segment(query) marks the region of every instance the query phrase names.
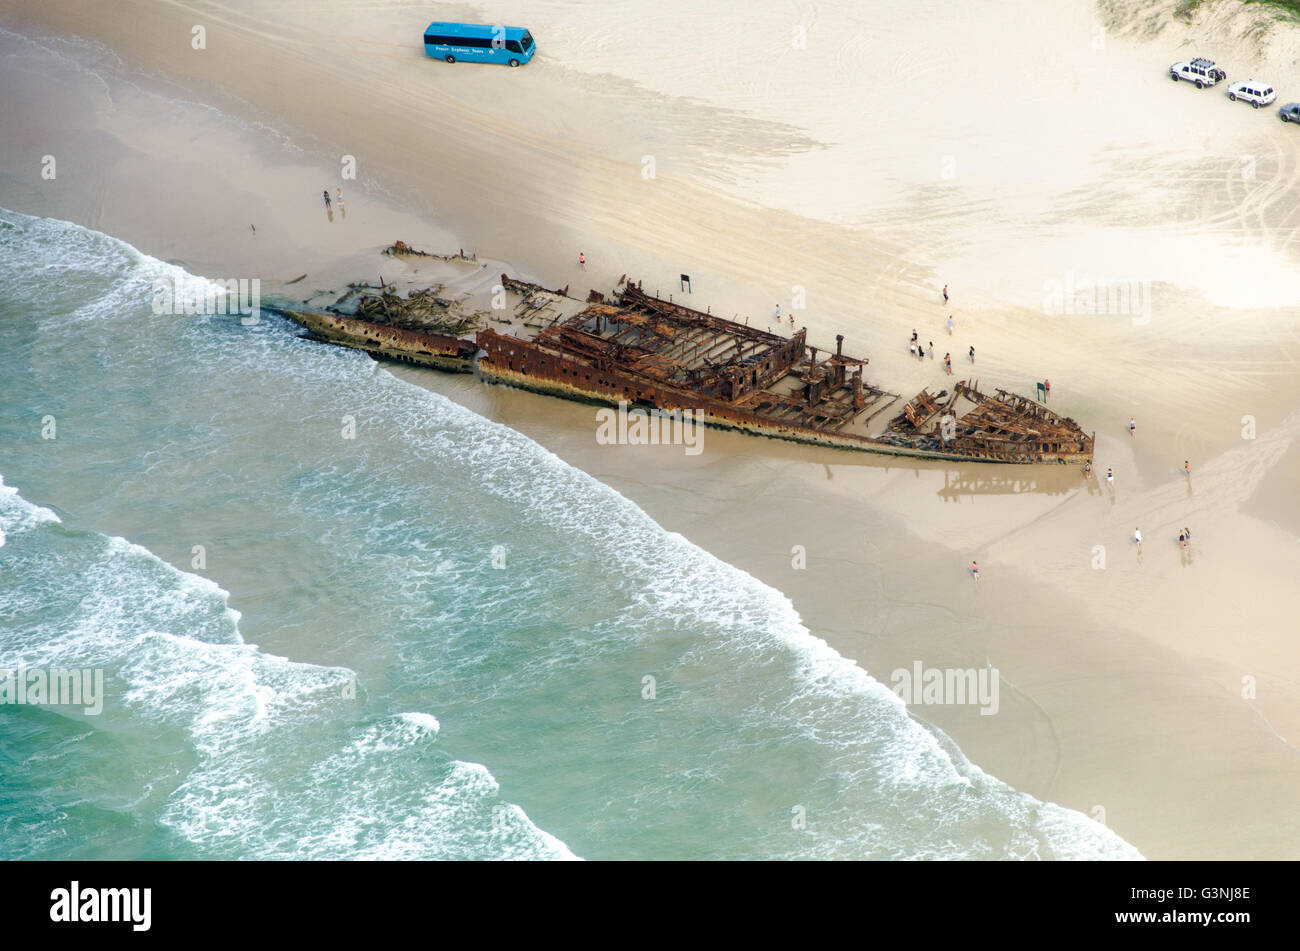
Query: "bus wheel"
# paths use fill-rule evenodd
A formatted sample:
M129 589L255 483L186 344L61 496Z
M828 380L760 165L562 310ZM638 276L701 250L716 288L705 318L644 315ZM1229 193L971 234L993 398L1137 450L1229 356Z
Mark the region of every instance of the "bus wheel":
M445 58L445 62L452 64L456 63L455 56L448 54Z
M513 68L514 67L518 67L520 64L517 59L512 58L509 61L508 65Z

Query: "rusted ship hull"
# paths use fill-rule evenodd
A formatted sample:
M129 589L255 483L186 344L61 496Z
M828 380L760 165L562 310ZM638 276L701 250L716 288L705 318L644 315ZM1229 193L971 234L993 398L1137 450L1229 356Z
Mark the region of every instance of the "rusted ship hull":
M454 372L471 373L477 348L473 341L450 335L405 329L329 313L277 310L282 314L307 329L314 338L327 342L362 350L377 358L387 359Z
M703 399L694 393L655 385L642 378L607 368L598 368L557 357L527 341L486 330L478 332L478 346L484 353L476 368L483 380L570 399L616 406L622 402L634 406L693 411L698 422L714 427L827 447L914 458L1003 463L1084 462L1092 457L1092 439L1084 436L1076 446L1048 450L1031 443L984 448L969 441L945 448L941 439L921 440L914 444L796 425L783 425L759 414L720 400Z
M1091 460L1095 437L1035 401L1000 390L985 395L974 382L960 382L933 395L923 390L890 419L883 414L902 397L866 383L866 360L843 353L844 336L837 336L834 353L808 345L806 328L785 336L658 298L623 278L610 297L594 291L585 300L502 275L500 288L518 299L512 310L493 302L493 312L459 313L456 302L438 298L429 290L411 290L405 298L382 286L377 295L358 285L325 312L279 311L320 340L365 351L373 356L455 372L477 371L483 380L588 402L688 412L700 424L815 445L914 458L1003 463L1080 462ZM503 327L479 329L472 341L467 335L481 313ZM347 310L348 298L363 290L355 312Z

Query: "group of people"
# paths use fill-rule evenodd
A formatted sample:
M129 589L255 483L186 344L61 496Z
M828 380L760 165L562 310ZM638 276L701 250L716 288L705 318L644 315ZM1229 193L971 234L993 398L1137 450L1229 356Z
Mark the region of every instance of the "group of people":
M926 348L920 343L917 331L914 328L909 345L909 351L911 355L923 360L927 354ZM945 374L953 375L951 353L945 353L944 360ZM950 313L947 318L947 331L950 336L954 333L954 318ZM942 298L945 305L949 303L948 285L944 284L942 291ZM929 341L929 357L934 360L936 349L933 341ZM968 351L968 358L972 365L975 361L975 349L972 345Z
M909 345L910 354L924 360L926 356L926 351L923 345L920 343L917 331L914 328ZM934 359L935 349L933 341L929 341L929 353L930 359Z
M929 348L927 352L925 345L921 344L914 329L909 346L909 351L911 355L923 361L928 353L929 359L934 359L937 350L932 340L928 343ZM946 351L943 361L945 372L949 375L953 374L951 353ZM972 345L968 354L970 361L974 364L974 349Z

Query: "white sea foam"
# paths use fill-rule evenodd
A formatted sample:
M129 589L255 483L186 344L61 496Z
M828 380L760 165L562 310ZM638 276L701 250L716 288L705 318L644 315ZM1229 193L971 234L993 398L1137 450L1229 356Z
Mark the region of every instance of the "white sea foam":
M500 857L574 858L563 844L535 827L519 807L500 801L496 782L484 766L442 758L433 789L423 788L429 765L409 755L435 738L441 726L432 714L410 711L367 726L349 724L357 715L340 699L356 675L348 669L316 666L271 655L243 642L226 592L210 580L179 571L133 542L93 534L57 539L22 538L23 546L42 546L23 576L42 588L12 601L18 616L61 601L66 610L27 629L0 628L0 666L19 656L31 666L108 668L111 693L105 719L183 730L189 737L198 761L167 801L160 820L209 856L286 858L461 858ZM0 516L9 530L26 532L59 523L53 513L31 504L0 480ZM304 760L285 769L281 758ZM366 815L383 816L378 824L367 824ZM353 739L339 747L339 731Z
M5 535L15 535L43 525L52 523L59 524L61 520L58 515L49 509L31 503L21 497L17 488L5 484L3 474L0 474L0 545Z

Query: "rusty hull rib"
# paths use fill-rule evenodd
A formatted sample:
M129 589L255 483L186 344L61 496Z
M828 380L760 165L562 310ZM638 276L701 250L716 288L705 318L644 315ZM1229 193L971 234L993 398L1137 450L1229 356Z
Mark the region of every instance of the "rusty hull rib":
M1033 400L998 389L994 397L982 393L975 382L958 381L945 405L941 406L924 390L889 423L887 438L920 446L938 444L965 458L1004 462L1081 461L1092 458L1095 437L1085 434L1074 420L1062 417ZM959 396L975 405L963 415L940 418L938 428L931 424L935 416L949 413ZM950 419L950 434L944 434L944 419Z

